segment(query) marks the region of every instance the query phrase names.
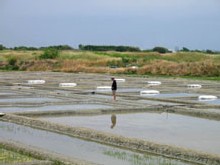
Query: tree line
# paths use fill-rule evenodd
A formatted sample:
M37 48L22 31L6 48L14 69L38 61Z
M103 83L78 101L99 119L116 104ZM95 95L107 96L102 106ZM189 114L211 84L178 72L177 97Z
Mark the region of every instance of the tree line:
M28 50L26 51L30 50L28 51L41 50L49 49L64 50L74 50L74 48L70 47L72 46L66 45L58 45L52 46L42 47L36 48L38 47L33 47L21 46L10 48L8 48L0 44L0 50Z
M0 44L0 51L3 50L21 50L26 51L24 50L30 51L39 50L54 49L59 51L60 50L72 50L91 51L109 51L128 52L152 52L165 53L169 53L173 52L173 51L166 48L165 47L157 46L151 49L142 50L138 47L130 46L124 46L106 45L84 45L80 44L78 47L78 49L76 49L68 45L58 45L43 47L33 47L21 46L10 48L5 47L4 45ZM205 50L191 50L185 47L181 47L183 48L175 51L186 52L198 52L212 54L219 54L220 52L220 51L214 51L209 49Z
M125 51L130 52L137 52L141 51L140 48L131 46L120 46L108 45L110 46L106 45L81 45L80 43L79 48L81 50L96 51L112 51L127 52Z

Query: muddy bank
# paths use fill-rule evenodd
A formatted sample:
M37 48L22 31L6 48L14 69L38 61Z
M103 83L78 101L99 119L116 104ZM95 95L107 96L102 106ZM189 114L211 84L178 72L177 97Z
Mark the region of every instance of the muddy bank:
M207 109L203 107L204 108L198 108L200 109L195 108L183 107L185 106L179 107L181 106L177 107L173 106L168 107L164 106L164 111L166 111L170 113L174 113L196 117L207 119L215 120L219 121L220 119L220 109Z
M128 138L121 136L114 135L109 133L105 133L98 131L90 129L84 128L71 127L53 123L43 121L26 117L19 116L8 114L1 118L0 120L24 125L40 129L42 129L63 134L74 137L97 142L118 147L120 147L137 151L157 154L162 155L168 157L179 159L201 164L209 164L216 165L220 164L220 155L213 155L194 151L183 148L166 145L163 145L150 142L134 138Z
M0 147L9 150L26 155L28 155L39 160L31 162L20 163L16 163L16 165L58 165L56 164L63 165L94 165L96 164L83 160L81 160L74 158L65 157L55 153L48 152L44 150L34 147L16 142L16 143L11 141L5 140L7 141L0 140Z

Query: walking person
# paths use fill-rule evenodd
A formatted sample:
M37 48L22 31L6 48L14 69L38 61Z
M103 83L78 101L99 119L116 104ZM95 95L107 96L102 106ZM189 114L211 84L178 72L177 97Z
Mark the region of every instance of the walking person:
M114 77L111 78L112 82L112 86L111 86L113 98L114 102L116 99L116 93L117 87L117 83Z

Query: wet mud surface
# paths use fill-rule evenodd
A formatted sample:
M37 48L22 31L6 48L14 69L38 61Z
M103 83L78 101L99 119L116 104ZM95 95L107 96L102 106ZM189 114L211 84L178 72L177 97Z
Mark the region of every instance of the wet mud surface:
M71 137L78 138L115 147L120 147L139 152L148 152L201 164L219 164L220 160L219 143L217 139L219 139L220 102L220 86L219 82L207 81L187 80L174 78L167 79L161 78L118 76L114 77L127 80L123 82L118 82L117 100L113 101L110 91L98 91L97 86L111 86L111 75L93 74L86 74L82 73L78 74L66 73L44 72L0 72L0 112L6 113L0 120L10 123L15 123L37 129L44 130L67 135ZM139 95L142 90L158 90L160 93L156 95L145 96ZM213 95L218 97L214 100L208 100L202 101L197 98L202 95ZM115 113L117 117L116 125L111 130L111 115ZM45 80L45 84L28 84L28 80ZM76 87L60 87L59 83L77 83ZM201 88L188 88L187 84L201 84ZM146 81L160 81L161 85L149 85ZM121 155L119 151L112 152L106 152L107 155ZM164 114L156 120L154 114ZM91 160L91 163L98 162L98 156L94 156L97 160ZM84 159L76 154L72 154L77 158ZM115 159L112 158L105 162L110 162ZM5 139L9 139L14 136L10 135ZM51 147L41 147L46 150ZM205 132L205 136L201 138L203 132ZM65 153L59 153L62 155L68 155ZM90 160L86 156L84 160ZM1 125L0 130L4 131ZM16 139L10 139L14 142ZM181 113L181 117L177 115Z

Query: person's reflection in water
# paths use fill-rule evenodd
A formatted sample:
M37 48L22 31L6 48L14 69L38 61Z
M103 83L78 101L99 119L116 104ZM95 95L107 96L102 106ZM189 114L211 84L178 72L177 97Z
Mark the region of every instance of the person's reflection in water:
M113 129L115 127L116 123L116 116L117 115L113 114L111 116L111 121L112 123L111 128Z

